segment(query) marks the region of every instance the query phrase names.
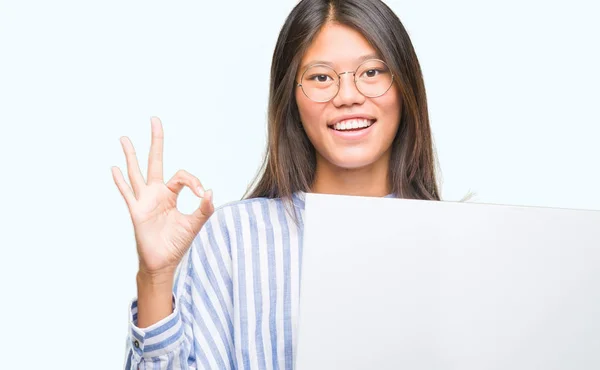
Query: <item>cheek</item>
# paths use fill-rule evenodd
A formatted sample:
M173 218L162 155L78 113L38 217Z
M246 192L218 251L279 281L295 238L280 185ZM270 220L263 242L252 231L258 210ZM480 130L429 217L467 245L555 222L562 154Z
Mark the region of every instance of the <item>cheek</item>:
M304 127L308 130L314 127L315 128L321 125L321 122L323 114L323 104L317 104L311 101L304 96L302 92L298 93L297 91L296 96L296 100L299 112L300 118Z
M402 102L400 98L396 88L392 88L387 94L383 96L385 99L381 101L379 105L381 110L385 117L389 117L389 120L393 120L395 124L398 124L400 119Z
M296 103L298 108L300 118L303 123L305 123L308 111L307 103L305 100L305 98L302 93L297 91L295 95L296 99Z

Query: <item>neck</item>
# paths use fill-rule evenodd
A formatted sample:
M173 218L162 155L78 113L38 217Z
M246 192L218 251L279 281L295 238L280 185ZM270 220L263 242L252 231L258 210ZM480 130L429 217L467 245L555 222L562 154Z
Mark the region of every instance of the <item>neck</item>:
M390 181L388 177L389 169L389 158L384 158L368 166L359 168L349 169L337 167L318 155L316 169L315 180L311 189L313 193L363 196L382 197L391 193Z

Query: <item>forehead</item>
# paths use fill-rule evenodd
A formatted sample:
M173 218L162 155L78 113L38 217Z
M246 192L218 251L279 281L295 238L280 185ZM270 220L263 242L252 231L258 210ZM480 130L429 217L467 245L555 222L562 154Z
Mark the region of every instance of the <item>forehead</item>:
M371 55L377 57L377 52L364 37L361 33L347 26L333 23L329 23L323 27L306 51L301 61L301 68L315 61L326 61L334 67L349 68L353 68L360 59L366 55Z

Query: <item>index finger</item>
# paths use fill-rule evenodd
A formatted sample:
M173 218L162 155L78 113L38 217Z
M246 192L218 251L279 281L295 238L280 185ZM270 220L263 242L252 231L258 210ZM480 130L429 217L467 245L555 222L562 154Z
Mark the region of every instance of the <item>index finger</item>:
M151 120L152 134L150 151L148 161L148 170L147 183L163 181L163 147L164 135L161 120L157 117L152 117Z

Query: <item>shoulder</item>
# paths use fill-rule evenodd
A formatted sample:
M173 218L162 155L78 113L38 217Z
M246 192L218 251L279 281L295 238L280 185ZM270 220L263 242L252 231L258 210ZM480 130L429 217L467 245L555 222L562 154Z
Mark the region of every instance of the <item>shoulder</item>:
M223 245L230 249L231 243L240 244L249 243L256 233L261 232L267 229L284 227L285 228L293 227L301 221L304 209L304 193L295 193L291 199L275 198L255 198L239 200L227 203L216 208L214 212L202 228L196 239L199 244L210 244Z
M250 226L258 224L269 224L285 222L300 217L304 209L304 193L295 193L291 199L260 197L240 200L227 203L217 208L209 220L212 225L218 224L221 227L225 228L227 232L234 233L242 231Z

